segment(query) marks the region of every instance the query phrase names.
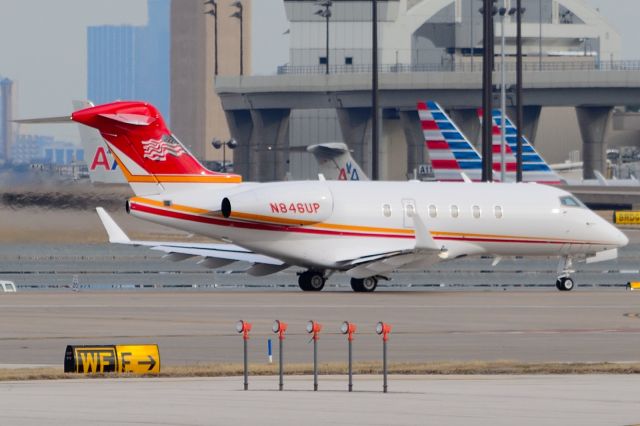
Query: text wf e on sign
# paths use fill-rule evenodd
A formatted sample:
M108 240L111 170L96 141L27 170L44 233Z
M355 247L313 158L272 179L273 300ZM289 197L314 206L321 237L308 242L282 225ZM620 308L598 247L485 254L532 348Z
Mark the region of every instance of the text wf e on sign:
M160 359L158 345L152 345L107 345L85 346L67 346L65 353L64 372L90 374L113 373L160 374Z

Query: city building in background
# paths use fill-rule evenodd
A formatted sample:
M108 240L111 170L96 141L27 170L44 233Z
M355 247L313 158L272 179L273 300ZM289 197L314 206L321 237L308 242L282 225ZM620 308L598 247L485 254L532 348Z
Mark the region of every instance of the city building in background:
M10 158L12 146L14 142L14 124L12 123L14 106L13 91L13 81L8 78L2 78L0 75L0 164L8 162Z
M148 23L144 26L121 25L117 26L109 25L87 27L87 97L96 104L120 100L145 100L157 106L167 121L170 122L171 113L170 104L170 21L171 0L148 0Z
M229 127L219 99L214 89L215 63L214 15L204 13L212 9L211 5L199 0L176 0L171 4L171 129L189 149L201 160L221 160L226 153L226 160L231 160L233 155L231 151L215 150L210 143L215 139L228 142L230 136ZM240 9L230 0L217 0L218 68L218 75L235 76L240 75L241 49L240 18L231 16ZM241 0L243 28L242 47L243 52L242 59L244 75L251 74L251 0Z
M27 134L29 135L19 135L16 139L12 153L12 165L19 165L39 164L60 166L85 162L84 149L78 148L76 144L69 142L56 140L51 136Z

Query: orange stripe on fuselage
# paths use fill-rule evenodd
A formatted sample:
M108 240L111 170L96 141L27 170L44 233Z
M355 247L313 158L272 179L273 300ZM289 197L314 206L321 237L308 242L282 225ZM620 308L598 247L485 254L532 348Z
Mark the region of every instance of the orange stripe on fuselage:
M580 244L605 244L600 242L581 241L553 238L516 236L491 234L462 233L452 232L429 231L433 237L440 239L454 238L462 240L467 239L471 240L478 239L498 239L508 244L509 240L519 240L514 243L525 242L537 242L541 243L545 242L559 244L567 243ZM416 233L412 229L384 228L326 223L312 223L308 228L318 229L349 232L374 233L379 233L381 237L402 235L407 236L412 236ZM154 200L138 197L133 197L131 201L171 210L206 216L213 216L222 218L221 213L192 207L174 204L167 206L161 201ZM292 224L299 224L299 221L260 215L254 215L246 213L236 213L238 219L251 223L259 223L284 226ZM260 218L260 221L249 220L249 218ZM270 219L273 221L268 222L264 219Z

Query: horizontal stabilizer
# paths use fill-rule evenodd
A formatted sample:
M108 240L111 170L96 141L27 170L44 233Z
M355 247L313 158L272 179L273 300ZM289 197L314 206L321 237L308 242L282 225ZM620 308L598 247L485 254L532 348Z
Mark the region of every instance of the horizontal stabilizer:
M30 119L23 119L13 120L13 122L21 124L42 124L65 123L71 123L71 116L59 116L57 117L36 118Z

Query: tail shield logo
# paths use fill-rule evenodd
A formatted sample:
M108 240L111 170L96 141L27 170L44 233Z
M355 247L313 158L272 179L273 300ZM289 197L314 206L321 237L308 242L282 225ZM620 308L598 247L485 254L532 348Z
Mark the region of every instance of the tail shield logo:
M183 147L174 138L169 135L163 135L162 139L160 140L151 139L146 141L142 141L142 145L144 150L144 158L148 158L154 161L166 161L168 154L178 157L186 153Z

